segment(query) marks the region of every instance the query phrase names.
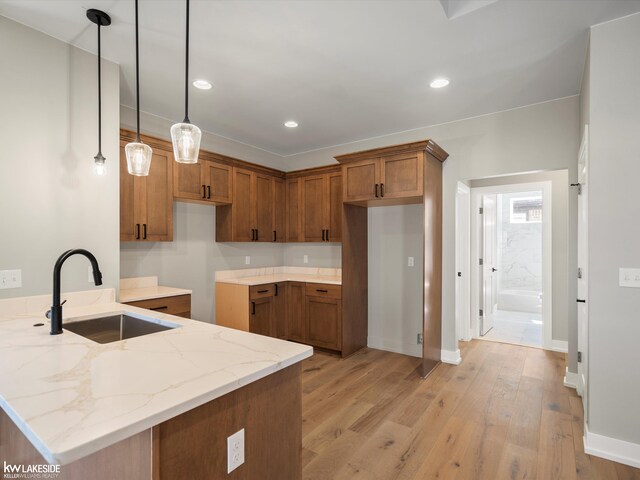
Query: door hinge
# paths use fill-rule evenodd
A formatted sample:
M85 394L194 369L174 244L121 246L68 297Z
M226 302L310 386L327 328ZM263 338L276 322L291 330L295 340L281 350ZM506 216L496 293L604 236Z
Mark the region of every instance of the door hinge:
M483 309L480 309L479 312L479 316L482 317L483 317Z
M582 362L582 353L583 352L579 351L577 353L577 362L580 363Z
M584 278L583 277L582 270L579 266L578 271L577 278L580 279Z
M480 207L479 210L479 214L482 215L483 213L483 207Z
M483 264L483 260L481 257L479 260L479 264L481 267L484 263Z
M580 183L573 183L569 185L572 187L577 187L578 191L578 195L581 195L582 193L582 184Z
M423 335L422 333L418 333L417 336L417 344L423 344Z

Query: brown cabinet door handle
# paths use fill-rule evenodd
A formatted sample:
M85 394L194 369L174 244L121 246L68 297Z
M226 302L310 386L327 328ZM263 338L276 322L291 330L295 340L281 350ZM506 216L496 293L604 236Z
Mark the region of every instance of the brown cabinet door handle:
M384 197L384 185L382 182L380 185L380 189L381 197Z
M317 292L322 293L328 293L328 290L326 289L316 289Z
M251 314L254 315L255 315L255 306L256 306L255 302L251 302L252 307Z
M140 239L140 224L136 224L136 232L135 237L136 239Z
M147 224L145 224L147 223L143 224L143 239L147 239Z
M149 309L151 310L155 310L153 311L162 310L168 309L168 306L161 306L159 307L155 307Z
M202 187L202 197L203 199L206 198L206 185L203 184Z
M376 183L375 186L375 197L378 198L379 196L379 184Z
M207 199L210 199L211 197L211 187L209 184L207 187Z

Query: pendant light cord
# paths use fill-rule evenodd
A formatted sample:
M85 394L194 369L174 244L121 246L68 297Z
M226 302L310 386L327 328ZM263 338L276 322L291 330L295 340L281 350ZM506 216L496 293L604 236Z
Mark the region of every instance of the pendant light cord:
M138 28L138 0L135 0L135 25L136 57L136 107L137 129L137 133L136 140L139 144L141 142L140 137L140 100L139 77L139 51Z
M98 136L99 150L98 155L102 158L101 145L101 26L99 21L98 24L98 128Z
M188 112L188 84L189 56L189 16L190 18L189 10L190 1L186 0L186 48L185 71L185 114L184 123L190 123Z

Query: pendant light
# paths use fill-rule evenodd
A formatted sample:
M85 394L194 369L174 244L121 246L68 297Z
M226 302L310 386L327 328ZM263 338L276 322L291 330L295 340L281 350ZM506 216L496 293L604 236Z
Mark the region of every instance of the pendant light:
M192 164L197 163L199 152L201 136L201 130L196 126L190 123L188 115L188 97L189 79L188 75L189 59L189 0L186 0L186 49L185 72L185 117L182 123L176 123L171 128L171 135L175 160L179 163Z
M141 141L140 136L140 104L139 81L139 43L138 10L138 0L135 0L135 32L136 54L136 118L137 122L136 141L129 143L125 146L125 153L127 161L127 166L129 174L136 176L148 176L152 158L152 149Z
M106 170L105 165L106 158L102 155L101 148L101 26L109 26L111 23L111 19L109 15L102 11L95 9L89 9L86 13L87 18L92 22L98 26L97 32L98 44L98 145L98 152L94 158L96 175L104 175Z

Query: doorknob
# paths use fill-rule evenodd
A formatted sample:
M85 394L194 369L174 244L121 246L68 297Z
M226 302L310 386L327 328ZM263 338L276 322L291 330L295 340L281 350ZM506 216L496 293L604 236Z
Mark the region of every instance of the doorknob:
M462 277L462 272L457 272L457 276L460 277Z
M576 299L577 303L586 303L586 300L582 299L577 299L577 301Z
M497 272L497 269L492 267L492 272Z

